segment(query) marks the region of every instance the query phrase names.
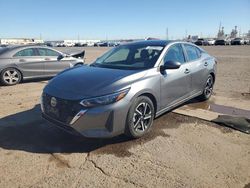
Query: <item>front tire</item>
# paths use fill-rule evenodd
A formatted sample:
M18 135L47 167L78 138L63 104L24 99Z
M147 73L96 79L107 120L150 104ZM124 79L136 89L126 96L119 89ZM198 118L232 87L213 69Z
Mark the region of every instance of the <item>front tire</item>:
M214 80L213 76L210 74L207 79L206 82L203 92L199 97L200 100L203 101L208 100L211 96L213 92Z
M141 96L137 98L134 103L131 107L128 114L127 118L125 134L130 137L134 138L138 138L141 137L150 131L151 127L152 127L155 113L155 111L153 103L148 97L144 96Z
M19 83L22 79L22 75L21 75L20 71L16 70L18 69L12 68L7 68L3 70L0 75L0 79L2 83L3 84L7 86L15 85Z
M75 66L82 66L84 64L82 63L77 63L73 66L77 67Z

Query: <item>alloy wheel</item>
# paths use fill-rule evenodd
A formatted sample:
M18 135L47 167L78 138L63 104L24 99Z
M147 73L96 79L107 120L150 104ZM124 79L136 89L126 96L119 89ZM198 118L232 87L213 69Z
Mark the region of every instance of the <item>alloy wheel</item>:
M146 131L149 127L151 123L153 118L151 106L146 102L140 102L135 109L135 111L133 115L133 128L135 132L137 132L141 133Z
M16 71L18 70L12 69L10 70L6 70L3 74L3 78L4 82L5 82L9 85L13 85L18 83L20 80L20 74Z
M204 92L205 96L208 98L212 95L213 87L213 78L210 76L207 81L206 84Z

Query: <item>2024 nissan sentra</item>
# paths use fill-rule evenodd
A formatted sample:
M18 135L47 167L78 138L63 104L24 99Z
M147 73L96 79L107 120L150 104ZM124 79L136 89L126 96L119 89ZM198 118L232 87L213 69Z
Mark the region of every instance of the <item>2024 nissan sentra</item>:
M35 78L50 77L54 76L61 71L76 65L81 65L84 63L83 59L84 51L77 53L69 55L58 51L54 49L42 46L28 45L23 46L13 46L5 47L0 49L0 82L5 85L13 85L17 84L21 81L27 79Z
M136 138L140 137L149 131L153 124L154 118L195 97L199 97L202 100L207 100L211 97L216 74L216 60L202 49L193 44L185 42L156 40L152 41L144 41L125 44L112 49L99 58L92 65L72 68L61 73L51 80L44 89L41 99L42 116L56 125L70 132L77 132L86 137L111 137L124 133L131 137Z

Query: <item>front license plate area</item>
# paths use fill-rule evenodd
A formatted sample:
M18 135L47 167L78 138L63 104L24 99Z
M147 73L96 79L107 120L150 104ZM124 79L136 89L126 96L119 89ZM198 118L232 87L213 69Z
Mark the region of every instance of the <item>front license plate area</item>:
M56 108L49 106L47 108L47 113L58 119L60 117L59 110Z

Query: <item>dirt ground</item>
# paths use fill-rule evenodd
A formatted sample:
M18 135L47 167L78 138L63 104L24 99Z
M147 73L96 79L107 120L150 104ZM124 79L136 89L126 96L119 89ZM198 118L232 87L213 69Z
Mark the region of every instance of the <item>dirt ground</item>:
M9 87L0 86L0 187L121 187L241 187L250 188L250 136L243 133L195 118L179 115L172 113L168 113L156 119L152 131L143 138L136 140L129 140L124 135L111 139L88 139L70 135L52 125L41 118L39 104L39 99L43 88L46 84L47 80L36 80ZM215 46L204 48L218 59L218 71L215 88L215 95L226 97L242 98L250 101L250 46ZM86 62L90 63L109 48L86 48ZM59 48L64 51L75 51L75 48Z

